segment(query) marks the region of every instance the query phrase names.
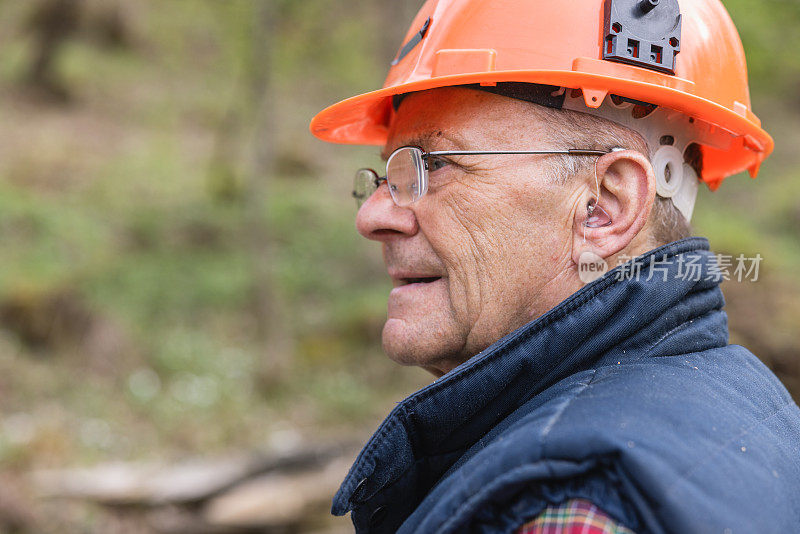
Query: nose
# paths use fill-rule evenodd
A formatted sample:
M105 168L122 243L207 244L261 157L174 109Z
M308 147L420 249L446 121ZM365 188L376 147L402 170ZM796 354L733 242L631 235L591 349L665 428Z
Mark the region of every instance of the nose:
M413 210L407 207L400 207L395 204L389 192L388 185L384 182L362 205L357 214L356 221L356 227L359 233L366 238L377 241L386 241L404 236L412 236L418 232L418 223Z

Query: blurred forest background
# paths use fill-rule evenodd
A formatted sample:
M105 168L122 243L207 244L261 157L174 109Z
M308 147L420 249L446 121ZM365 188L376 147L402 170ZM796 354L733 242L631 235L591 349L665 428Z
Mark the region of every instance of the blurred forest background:
M142 520L153 504L140 494L96 507L68 495L56 470L129 462L135 466L169 465L190 459L240 457L243 452L270 459L330 442L347 449L366 438L393 405L429 380L422 371L400 368L381 355L380 336L389 284L377 249L356 236L350 186L354 168L380 165L376 148L331 146L313 139L306 127L314 113L336 100L378 87L421 0L0 0L0 449L0 532L201 532L181 514L201 502L197 495L182 502L190 507ZM723 0L740 31L748 56L754 109L778 142L756 182L743 175L729 179L717 193L701 191L694 222L697 234L708 236L716 252L764 257L758 282L725 283L733 340L748 346L778 373L797 400L800 393L800 123L800 3L793 0ZM310 526L279 524L284 530L348 531L344 523L313 520ZM207 532L236 531L222 521ZM250 529L274 531L251 522Z

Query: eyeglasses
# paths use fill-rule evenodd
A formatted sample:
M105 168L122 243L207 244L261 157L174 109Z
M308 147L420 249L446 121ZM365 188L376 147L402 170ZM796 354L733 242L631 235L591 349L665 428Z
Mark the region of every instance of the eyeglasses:
M606 150L572 149L557 151L441 151L425 152L420 147L408 146L396 149L387 160L385 176L381 177L373 169L363 168L356 172L352 194L356 201L358 209L375 192L382 182L387 182L391 197L397 206L404 207L416 202L425 195L428 189L428 174L430 170L430 163L438 157L464 155L560 155L583 156L600 156L610 152Z

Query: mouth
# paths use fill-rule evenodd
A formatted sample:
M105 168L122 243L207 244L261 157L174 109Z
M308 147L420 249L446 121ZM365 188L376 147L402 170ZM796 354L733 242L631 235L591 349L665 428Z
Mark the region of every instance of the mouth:
M407 286L431 284L442 279L443 277L434 273L429 272L411 271L399 271L390 269L389 274L394 288L405 287Z
M431 276L429 277L416 277L400 278L398 281L401 286L405 285L416 284L426 284L431 283L437 281L442 278L438 276Z

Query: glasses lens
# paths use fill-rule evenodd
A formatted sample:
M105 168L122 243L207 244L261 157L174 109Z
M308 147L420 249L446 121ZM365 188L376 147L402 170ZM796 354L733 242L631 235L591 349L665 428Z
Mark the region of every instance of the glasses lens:
M403 147L394 152L387 162L387 180L389 184L390 192L396 204L400 206L406 206L418 200L421 196L423 176L423 168L422 151L414 147Z
M377 188L377 175L372 169L359 169L355 175L352 195L355 198L358 209L362 205L371 194L374 193Z

